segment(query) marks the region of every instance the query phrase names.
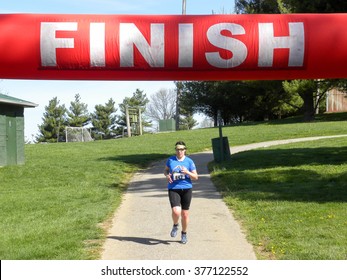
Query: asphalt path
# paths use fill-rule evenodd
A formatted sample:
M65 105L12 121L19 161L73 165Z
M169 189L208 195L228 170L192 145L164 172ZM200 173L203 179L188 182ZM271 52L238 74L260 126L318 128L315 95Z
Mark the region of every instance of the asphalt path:
M255 260L256 256L252 247L246 239L245 235L240 225L234 218L231 210L227 208L220 195L211 181L207 166L208 162L213 160L213 152L202 152L190 156L195 162L199 176L199 180L193 183L193 197L190 212L190 222L188 228L188 244L180 244L180 233L175 238L171 238L170 233L172 226L171 211L167 193L167 181L163 174L165 160L156 162L147 169L134 175L120 205L115 214L104 245L101 259L106 260ZM265 142L234 147L229 148L232 154L262 147L337 137L346 137L347 135L314 137Z

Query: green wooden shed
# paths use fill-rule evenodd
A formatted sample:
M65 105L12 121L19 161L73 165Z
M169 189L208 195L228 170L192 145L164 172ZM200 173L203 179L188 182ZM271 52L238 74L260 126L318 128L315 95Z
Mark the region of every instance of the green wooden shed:
M37 104L2 94L0 94L0 166L23 164L25 160L24 151L24 108L33 108L38 106Z
M159 132L163 132L174 131L176 130L176 121L173 119L165 119L163 120L159 120Z

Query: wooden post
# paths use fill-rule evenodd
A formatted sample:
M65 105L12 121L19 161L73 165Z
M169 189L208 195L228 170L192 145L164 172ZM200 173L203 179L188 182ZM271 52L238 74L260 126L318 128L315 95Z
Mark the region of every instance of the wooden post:
M128 137L131 137L131 130L130 123L129 110L127 106L126 107L126 119L127 129L127 133Z
M139 129L139 134L141 135L143 134L142 129L142 119L141 108L139 108L138 111L138 115Z
M220 146L220 151L221 161L224 161L224 149L223 142L222 125L222 119L221 112L222 111L218 110L218 120L219 130Z

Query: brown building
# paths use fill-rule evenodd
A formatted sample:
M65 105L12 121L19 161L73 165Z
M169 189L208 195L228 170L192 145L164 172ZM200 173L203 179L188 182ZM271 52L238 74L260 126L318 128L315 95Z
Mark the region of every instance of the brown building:
M332 89L327 93L326 104L326 112L328 113L343 112L347 112L347 94L346 92L342 92L337 89Z

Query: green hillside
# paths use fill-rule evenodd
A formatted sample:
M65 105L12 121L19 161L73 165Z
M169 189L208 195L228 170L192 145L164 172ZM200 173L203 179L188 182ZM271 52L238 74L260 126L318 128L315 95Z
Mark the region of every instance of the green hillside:
M123 193L131 176L136 170L144 168L151 162L168 156L174 153L174 145L177 140L184 140L187 144L189 154L211 149L211 138L218 137L218 128L205 129L148 135L130 138L82 143L39 144L26 146L26 164L22 166L9 166L0 168L0 259L98 259L108 221L119 204ZM334 258L342 259L346 258L346 175L346 138L339 138L312 143L296 144L234 155L230 163L219 165L212 165L214 179L224 194L227 203L232 209L248 233L248 238L256 248L259 258L299 259ZM297 123L293 120L289 121L246 124L223 128L223 135L228 137L231 146L253 143L271 140L315 136L347 134L347 119L345 114L335 115L327 115L312 123ZM313 227L321 230L319 242L306 246L316 246L329 240L344 251L337 253L332 248L329 256L326 252L321 254L303 253L307 240L300 239ZM311 208L313 202L317 217L307 224L302 221L309 220L310 212L306 211L302 217L296 214L285 219L281 212L290 213L293 208L300 212ZM274 191L278 186L277 181L282 182L284 191L294 185L293 192L310 189L304 197L294 194L290 194ZM320 197L325 196L327 185L334 189L335 195L325 199ZM298 231L291 230L286 226L289 218L299 223L295 224ZM279 227L286 227L287 231L277 239ZM295 239L293 247L283 246L283 242L291 243ZM273 191L280 199L268 198ZM260 208L270 210L263 214L256 210ZM292 154L292 150L297 151L298 155ZM303 182L302 176L310 183ZM267 228L275 234L267 233ZM331 226L326 222L337 223ZM276 224L283 218L282 224ZM338 232L334 236L331 231ZM289 165L282 165L287 161ZM225 184L229 180L232 184ZM286 204L279 204L283 200Z

